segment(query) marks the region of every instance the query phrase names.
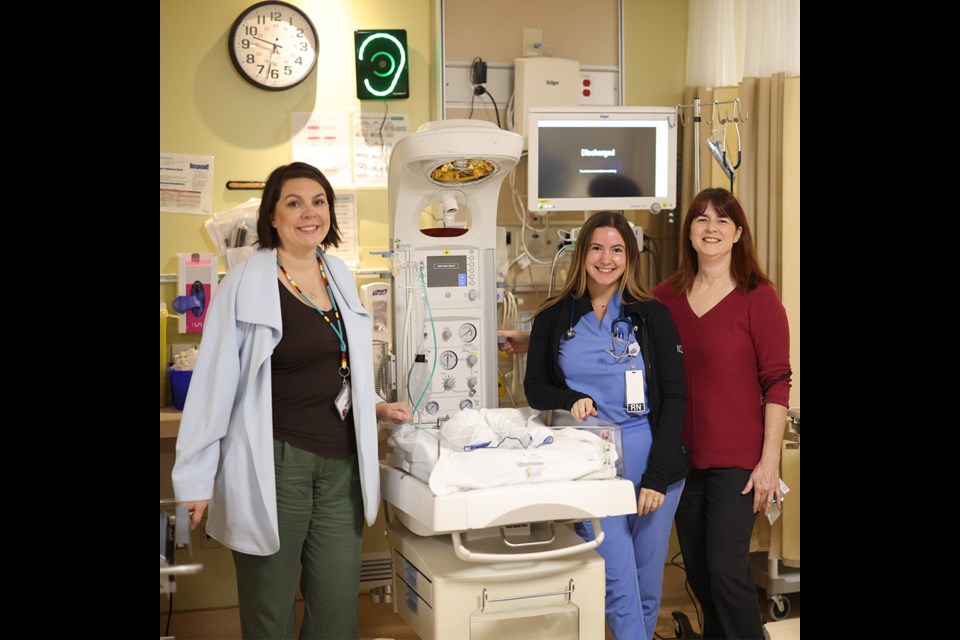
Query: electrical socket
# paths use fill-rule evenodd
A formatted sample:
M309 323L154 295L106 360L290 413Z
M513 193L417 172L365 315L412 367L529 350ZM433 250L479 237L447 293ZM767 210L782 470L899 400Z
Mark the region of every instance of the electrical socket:
M534 43L543 43L543 33L542 28L530 27L524 27L522 30L522 55L525 57L535 57L543 55L540 48L534 48Z

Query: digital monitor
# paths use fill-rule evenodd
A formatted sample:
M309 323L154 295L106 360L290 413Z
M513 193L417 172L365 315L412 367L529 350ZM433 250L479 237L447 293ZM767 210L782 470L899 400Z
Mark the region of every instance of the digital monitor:
M447 256L427 256L427 287L442 287L467 286L467 255L449 255Z
M533 107L529 113L528 204L530 211L548 212L553 211L648 210L656 204L663 209L674 209L676 205L677 177L677 122L675 108L669 107Z

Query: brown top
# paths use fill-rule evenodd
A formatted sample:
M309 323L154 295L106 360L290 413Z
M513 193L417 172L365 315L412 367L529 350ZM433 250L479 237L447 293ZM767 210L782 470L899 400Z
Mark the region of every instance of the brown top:
M338 372L340 364L340 344L336 334L315 309L307 305L297 296L292 293L278 279L283 334L271 357L273 417L274 438L318 455L333 457L343 457L357 452L352 409L345 420L341 420L333 402L342 387L342 379Z

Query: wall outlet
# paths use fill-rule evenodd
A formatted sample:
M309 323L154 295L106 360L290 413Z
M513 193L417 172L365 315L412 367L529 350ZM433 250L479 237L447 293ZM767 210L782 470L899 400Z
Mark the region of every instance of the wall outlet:
M534 48L534 43L543 43L543 32L541 28L529 27L525 27L521 30L523 35L522 42L523 57L534 57L542 55L542 50L538 48Z

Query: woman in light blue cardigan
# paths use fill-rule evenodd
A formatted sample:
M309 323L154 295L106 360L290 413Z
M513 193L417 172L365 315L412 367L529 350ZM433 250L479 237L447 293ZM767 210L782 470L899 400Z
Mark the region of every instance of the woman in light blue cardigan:
M372 526L380 504L377 435L377 420L410 421L407 403L385 403L374 391L371 317L361 305L351 273L341 260L324 254L321 249L339 244L332 187L320 171L302 162L276 168L266 184L258 216L259 249L225 276L208 309L200 351L181 421L173 479L177 501L189 508L194 528L207 510L207 533L235 552L243 637L295 637L295 599L297 576L306 602L302 637L357 638L357 598L363 518Z

